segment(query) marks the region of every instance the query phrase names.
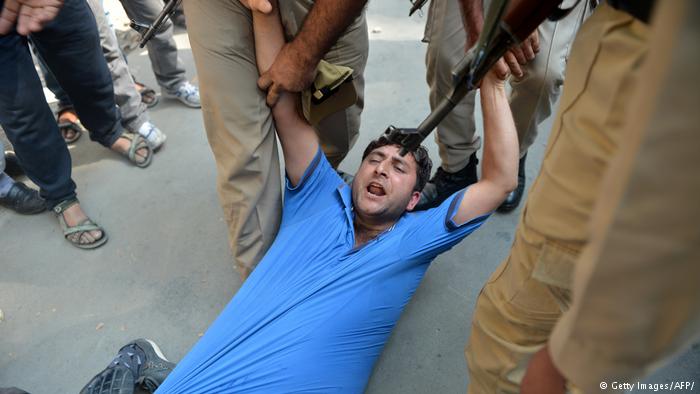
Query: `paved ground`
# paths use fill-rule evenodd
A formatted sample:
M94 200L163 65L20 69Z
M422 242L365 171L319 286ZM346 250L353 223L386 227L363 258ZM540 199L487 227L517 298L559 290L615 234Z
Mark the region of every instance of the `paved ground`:
M109 361L120 345L136 337L151 337L160 343L171 360L180 360L241 285L232 265L225 228L215 189L213 160L204 133L200 112L166 100L151 111L153 120L169 135L167 144L147 170L138 169L84 137L71 150L79 195L89 215L106 228L111 239L105 247L94 251L80 251L64 241L55 217L49 213L26 218L0 209L0 308L4 313L4 321L0 321L0 387L14 385L36 393L73 393ZM481 285L508 252L519 211L509 215L495 215L481 230L435 261L399 323L379 361L367 390L371 393L465 393L467 382L463 348L468 336L471 312ZM372 2L369 15L371 46L367 74L366 105L360 139L341 169L355 171L362 148L388 125L416 126L428 112L424 64L425 45L420 42L425 18L406 18L409 2ZM692 380L700 384L700 350L696 347L650 381ZM146 54L136 51L128 57L138 79L155 86ZM547 135L542 135L529 154L528 181L535 177ZM185 32L178 32L177 40L189 77L197 79ZM437 151L432 140L429 144L433 154Z

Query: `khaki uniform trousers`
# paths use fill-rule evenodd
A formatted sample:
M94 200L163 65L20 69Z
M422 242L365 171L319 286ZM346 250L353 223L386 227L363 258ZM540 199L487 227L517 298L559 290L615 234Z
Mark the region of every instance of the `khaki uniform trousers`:
M624 144L610 165L591 219L592 237L576 264L573 282L573 301L569 309L558 322L549 340L549 349L558 370L585 393L615 393L624 391L610 389L611 382L634 382L658 368L671 356L689 347L700 338L700 287L697 282L700 277L700 186L699 125L700 79L697 70L700 60L700 27L696 22L700 16L700 3L694 0L657 2L651 22L649 50L641 75L642 85L630 102L624 134ZM601 391L600 382L606 382L609 386Z
M617 11L605 4L597 9L582 28L574 43L562 99L547 146L541 170L532 187L518 225L510 254L490 277L477 299L466 356L470 375L469 393L518 393L520 381L531 356L545 344L555 323L570 302L571 278L575 260L590 237L589 224L591 213L600 189L601 181L611 159L619 149L628 100L638 85L640 65L646 55L648 27L627 14Z
M523 67L525 74L521 79L512 78L510 82L512 88L510 103L520 143L520 155L523 157L536 138L539 125L550 116L563 84L566 65L572 41L584 19L590 14L589 2L584 0L566 17L558 22L546 21L539 26L540 51L532 62ZM430 89L429 98L431 108L435 108L442 99L450 94L452 86L451 70L465 56L466 36L458 0L431 0L424 40L429 43L426 55L427 81ZM439 125L435 135L444 171L457 172L466 166L470 155L480 148L481 142L476 130L474 114L475 92L470 92Z
M236 267L243 279L247 277L268 249L277 233L281 216L281 185L277 143L272 115L265 103L265 94L256 87L259 75L256 63L251 13L236 0L185 0L184 5L190 41L199 77L203 116L208 139L216 161L218 192L229 229L229 239ZM354 71L354 82L359 98L357 104L346 110L329 116L318 126L322 147L333 166L339 165L358 137L363 100L364 83L363 75L368 53L368 38L364 14L352 24L324 59L330 62L351 67ZM288 40L295 35L313 2L309 0L280 1L281 18Z

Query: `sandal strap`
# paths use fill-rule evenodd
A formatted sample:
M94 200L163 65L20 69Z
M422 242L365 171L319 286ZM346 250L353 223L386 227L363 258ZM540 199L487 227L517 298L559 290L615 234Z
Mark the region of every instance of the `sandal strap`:
M138 134L132 134L131 142L128 153L128 156L130 160L135 162L136 156L136 152L137 150L145 148L143 145L147 145L143 137ZM150 151L147 153L150 154Z
M124 131L118 138L124 138L130 141L130 145L128 151L122 154L125 156L133 163L137 166L142 168L148 166L152 160L153 150L151 146L147 143L146 139L139 134L133 133L128 131ZM140 149L146 149L147 153L144 157L142 162L139 161L136 156L136 152Z
M154 89L143 84L144 88L140 90L140 92L141 96L148 95L154 95L154 97L157 93Z
M146 139L139 134L132 134L131 144L129 148L128 155L129 160L136 164L137 166L142 167L149 165L152 159L153 151L152 147L147 143ZM141 162L136 156L136 152L141 149L146 149L146 153Z
M82 132L82 129L80 125L76 122L68 121L64 121L66 122L61 122L57 124L60 130L61 129L68 128L72 129L77 132Z
M134 80L134 84L142 86L141 87L141 89L137 88L138 91L142 93L145 92L154 92L155 94L155 90L149 86L135 79Z
M54 211L54 213L60 216L67 209L73 206L74 205L79 204L79 200L77 198L73 198L71 199L65 200L54 206L52 210Z
M64 235L66 237L72 234L79 233L83 233L93 231L103 231L101 227L100 227L89 219L85 220L78 225L71 227L66 226L63 231Z

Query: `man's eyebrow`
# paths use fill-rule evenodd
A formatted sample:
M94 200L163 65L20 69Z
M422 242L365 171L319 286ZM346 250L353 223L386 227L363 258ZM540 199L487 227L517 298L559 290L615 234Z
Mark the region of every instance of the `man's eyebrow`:
M374 155L378 156L382 158L386 158L387 156L383 152L376 150L374 151L373 151L367 156L371 156Z
M408 161L399 155L397 156L393 156L391 160L392 160L392 162L404 165L408 165Z

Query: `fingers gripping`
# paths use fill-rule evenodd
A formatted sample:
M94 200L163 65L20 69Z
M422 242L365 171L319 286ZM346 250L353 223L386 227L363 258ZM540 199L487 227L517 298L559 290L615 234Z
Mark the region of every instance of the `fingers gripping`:
M17 0L5 0L2 11L0 14L0 34L6 34L10 32L14 26L17 20L19 14L20 4Z

